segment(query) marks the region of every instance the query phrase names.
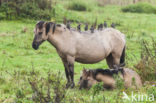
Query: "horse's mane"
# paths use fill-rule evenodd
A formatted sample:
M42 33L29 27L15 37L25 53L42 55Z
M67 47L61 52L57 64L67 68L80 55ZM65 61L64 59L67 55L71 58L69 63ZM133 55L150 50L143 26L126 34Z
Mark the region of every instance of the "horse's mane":
M44 21L40 21L35 25L37 25L40 30L42 28L44 23L46 22Z
M124 69L123 68L115 69L105 69L100 68L93 70L89 70L92 71L93 77L95 77L99 74L105 75L112 76L115 74L118 74L119 72L123 74L122 75L124 74Z

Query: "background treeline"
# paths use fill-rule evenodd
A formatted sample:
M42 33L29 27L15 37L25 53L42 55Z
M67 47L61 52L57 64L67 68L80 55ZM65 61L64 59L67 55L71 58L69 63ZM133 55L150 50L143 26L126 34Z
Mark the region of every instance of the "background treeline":
M126 6L124 5L134 4L140 2L147 2L153 4L155 4L156 2L156 0L97 0L99 5L104 6L109 4L110 6L110 4L115 5Z
M0 0L0 20L6 19L8 20L12 20L16 19L17 20L25 18L39 20L43 19L45 20L49 20L53 17L56 21L61 21L64 16L66 16L68 19L81 20L81 17L73 16L76 15L71 12L72 11L80 11L91 12L95 9L94 8L102 7L100 6L104 7L107 5L116 5L125 6L127 7L123 7L122 10L123 12L127 12L146 13L156 13L156 7L152 5L156 4L156 0L89 0L89 2L84 0ZM146 3L139 3L143 1L146 1ZM61 5L58 4L63 4L63 6Z
M11 19L9 20L14 19L24 18L37 19L50 19L52 14L52 0L0 0L0 19Z

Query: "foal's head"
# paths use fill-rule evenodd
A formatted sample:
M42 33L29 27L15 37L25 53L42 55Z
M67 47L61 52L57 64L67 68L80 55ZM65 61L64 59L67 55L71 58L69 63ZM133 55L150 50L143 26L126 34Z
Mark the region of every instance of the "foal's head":
M80 89L85 88L90 88L92 85L97 83L98 82L94 79L93 75L93 71L91 70L83 69L82 74L80 78L79 85L80 83Z
M32 46L36 51L42 43L47 40L48 40L49 36L52 36L56 34L56 33L59 34L61 34L64 30L65 32L66 26L62 24L56 24L52 22L39 21L36 25L34 31L34 35L35 33L34 39L32 45Z

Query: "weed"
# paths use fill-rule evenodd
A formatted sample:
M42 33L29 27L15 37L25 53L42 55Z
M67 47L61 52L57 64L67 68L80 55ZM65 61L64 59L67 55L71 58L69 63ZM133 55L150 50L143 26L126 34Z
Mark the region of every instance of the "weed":
M116 75L113 75L115 79L115 84L116 88L122 90L120 89L124 89L124 80L119 76L120 74Z
M48 79L41 77L40 79L36 76L32 78L30 78L28 79L29 83L31 86L33 92L32 96L32 100L36 103L40 102L41 103L48 103L50 102L61 103L61 102L65 97L66 92L65 87L65 85L61 82L62 78L60 72L56 75L57 74L53 74L49 73L48 75Z
M141 43L142 47L141 45L141 59L135 66L139 71L140 76L141 76L142 81L149 81L156 80L156 75L155 77L156 73L156 68L155 70L156 66L156 51L155 53L156 49L156 42L155 40L151 38L152 44L150 45L146 40L142 40Z
M94 100L95 95L99 94L102 89L103 91L103 82L99 82L101 83L96 83L98 84L93 85L92 90L93 98Z

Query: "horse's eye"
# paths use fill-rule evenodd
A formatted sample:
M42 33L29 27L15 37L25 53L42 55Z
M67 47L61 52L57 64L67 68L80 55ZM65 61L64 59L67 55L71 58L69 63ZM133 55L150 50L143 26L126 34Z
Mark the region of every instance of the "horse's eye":
M42 32L39 32L39 35L42 35Z
M80 80L82 80L82 77L80 77Z

